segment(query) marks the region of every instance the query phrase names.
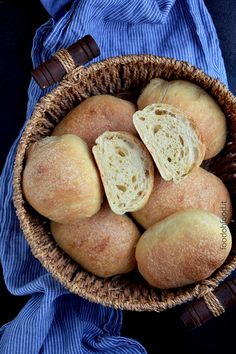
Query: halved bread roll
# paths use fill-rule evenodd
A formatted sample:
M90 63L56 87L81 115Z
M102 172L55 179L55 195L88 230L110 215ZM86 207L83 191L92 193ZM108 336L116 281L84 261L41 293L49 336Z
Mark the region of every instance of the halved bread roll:
M121 215L127 212L139 210L147 202L152 190L154 181L154 167L151 157L142 142L137 138L126 132L106 132L96 139L96 144L92 150L99 169L108 201L110 206L114 213Z
M205 146L202 142L199 134L190 121L184 114L172 106L164 104L153 104L146 107L141 111L137 111L133 116L133 122L141 138L151 154L163 179L167 181L172 180L176 183L180 182L183 178L196 168L200 166L203 160L205 152Z
M209 159L217 155L224 147L226 140L227 127L226 126L226 118L219 105L212 96L208 94L205 90L192 82L184 80L178 80L168 81L160 78L156 78L151 80L149 84L144 89L137 101L139 111L151 104L160 103L172 105L183 112L193 123L200 133L206 146L206 150L204 160Z

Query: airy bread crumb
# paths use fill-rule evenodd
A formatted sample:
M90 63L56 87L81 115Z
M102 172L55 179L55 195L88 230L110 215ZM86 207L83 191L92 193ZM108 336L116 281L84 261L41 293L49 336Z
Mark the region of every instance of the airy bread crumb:
M141 138L152 156L163 179L167 181L172 180L176 183L179 182L193 170L201 165L205 152L205 146L202 142L199 134L190 121L184 114L172 106L164 104L151 104L143 109L142 111L137 111L133 116L133 122Z
M151 157L142 142L134 136L126 132L105 132L96 140L96 144L92 150L99 169L108 201L111 208L116 214L121 215L127 212L138 210L144 206L148 200L152 190L154 181L154 167Z

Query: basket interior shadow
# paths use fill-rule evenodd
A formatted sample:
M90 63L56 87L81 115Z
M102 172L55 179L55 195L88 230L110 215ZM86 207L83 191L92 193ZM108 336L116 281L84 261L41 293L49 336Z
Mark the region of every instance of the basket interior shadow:
M72 292L92 301L116 308L140 311L161 311L195 298L204 296L210 292L236 268L236 258L234 244L230 254L223 266L219 269L208 279L190 286L168 290L155 289L146 283L137 271L124 275L115 276L107 279L97 277L85 271L57 246L50 233L48 221L30 208L23 198L21 181L26 149L31 143L51 134L52 130L67 113L87 97L106 93L135 101L144 86L153 78L158 77L166 79L185 79L197 84L214 97L221 107L227 118L227 142L225 148L219 155L205 163L204 167L222 179L229 191L233 202L234 218L236 209L235 201L236 187L236 164L235 160L236 152L236 99L223 84L187 63L166 58L147 55L132 55L130 56L112 58L91 65L87 68L79 67L65 77L55 90L41 99L24 131L19 144L15 161L14 174L14 203L21 227L34 255L49 272L63 285ZM234 220L230 226L233 237L235 239L236 229Z

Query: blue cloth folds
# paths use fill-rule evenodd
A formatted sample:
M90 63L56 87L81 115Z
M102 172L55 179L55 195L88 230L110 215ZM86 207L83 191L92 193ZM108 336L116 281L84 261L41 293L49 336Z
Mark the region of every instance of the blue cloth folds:
M1 176L0 191L0 258L7 287L12 294L19 295L31 294L30 299L14 320L4 325L0 330L0 353L28 354L41 353L55 354L74 353L110 353L146 353L145 349L137 342L131 339L119 337L122 323L122 312L98 305L71 294L58 283L41 265L32 255L19 226L12 201L12 193L13 163L21 131L10 151ZM41 1L52 17L49 21L37 30L33 43L32 58L34 68L47 59L60 48L68 46L86 34L92 34L101 49L101 55L95 61L118 55L148 53L186 60L227 84L225 69L215 29L209 14L202 0L90 0L71 1L67 0L54 1L50 0ZM32 79L28 92L28 105L26 118L29 119L38 100L51 89L41 90Z

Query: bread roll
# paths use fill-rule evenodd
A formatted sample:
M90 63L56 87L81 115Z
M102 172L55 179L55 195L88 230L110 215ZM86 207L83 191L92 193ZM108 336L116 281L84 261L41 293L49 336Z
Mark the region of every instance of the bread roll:
M146 203L151 193L153 187L154 173L154 168L152 160L148 152L145 147L139 139L126 132L105 132L96 140L96 144L92 150L99 169L108 201L111 208L116 214L120 215L126 212L138 210Z
M177 184L170 181L168 182L164 181L158 173L155 174L154 181L154 186L152 192L148 201L143 208L137 211L132 214L136 221L146 229L157 222L176 212L190 208L199 208L211 212L224 220L227 224L231 221L232 213L232 206L229 192L221 180L213 174L201 168L199 168L187 176L184 180Z
M31 145L27 155L26 164L23 173L23 191L26 199L31 206L42 215L52 220L62 223L69 223L77 221L79 219L89 217L97 213L100 208L103 197L103 191L99 175L94 163L92 155L84 141L75 135L65 135L60 137L47 137Z
M74 224L66 225L51 222L51 231L53 236L60 247L85 269L100 277L109 277L115 275L132 271L136 267L135 252L135 248L140 236L140 232L133 222L126 216L118 216L112 212L106 202L97 214L90 218Z
M213 157L219 153L224 147L226 140L226 121L225 116L220 107L214 99L205 90L189 81L181 80L168 81L157 78L150 81L141 94L138 100L138 108L141 110L148 105L159 102L169 104L174 106L186 114L198 129L206 146L206 151L204 159L208 159Z
M198 132L184 114L172 106L163 104L153 104L148 106L141 111L137 111L133 116L134 125L153 158L160 173L164 180L172 180L176 183L180 182L183 178L196 168L199 167L203 160L205 152L205 147Z
M108 95L99 95L97 96L93 96L86 99L70 112L67 115L55 128L52 135L74 134L80 136L88 145L90 149L93 146L97 137L106 131L126 131L136 135L136 131L133 124L132 117L137 107L131 102Z
M227 225L219 218L213 214L199 209L189 209L171 215L160 222L153 225L141 236L136 248L136 258L139 271L150 285L164 289L179 287L197 282L207 278L218 268L223 264L230 251L232 242L230 232Z

